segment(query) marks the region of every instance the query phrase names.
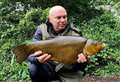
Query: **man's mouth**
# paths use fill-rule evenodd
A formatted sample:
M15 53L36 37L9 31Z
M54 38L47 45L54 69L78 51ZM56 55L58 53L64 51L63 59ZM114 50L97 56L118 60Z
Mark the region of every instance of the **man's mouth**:
M65 24L61 24L58 26L62 27L65 27Z

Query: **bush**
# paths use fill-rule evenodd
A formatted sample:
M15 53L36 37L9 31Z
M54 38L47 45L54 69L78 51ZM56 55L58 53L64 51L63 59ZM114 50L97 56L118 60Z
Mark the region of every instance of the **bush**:
M24 63L21 65L17 64L15 58L14 54L12 53L12 49L17 45L22 43L26 41L31 41L33 34L35 30L38 25L46 20L47 13L49 8L48 8L44 10L40 9L42 8L35 9L31 8L30 10L27 10L27 12L23 14L22 12L18 14L19 13L14 11L16 10L14 10L10 12L8 12L6 17L4 16L0 16L5 20L1 20L2 25L1 23L0 26L1 24L0 31L1 29L0 36L0 54L1 52L0 57L0 64L1 62L0 69L0 80L30 80L29 77L28 70L27 66L28 67L26 63ZM14 19L10 19L14 17L15 17ZM7 8L9 8L8 6Z
M60 0L46 1L42 0L41 3L35 2L27 2L25 3L24 1L18 2L0 2L0 52L0 76L0 80L25 80L29 81L28 70L27 72L28 67L26 62L20 65L16 63L15 57L13 53L12 54L12 49L17 45L22 43L26 41L31 41L34 32L37 26L41 23L46 21L46 17L49 9L48 6L51 6L57 4L63 5L64 7L68 9L69 14L74 23L76 23L78 28L80 29L85 37L101 41L107 43L108 45L104 50L97 54L97 55L90 58L90 63L86 69L88 73L94 74L97 75L107 75L105 76L112 75L119 75L118 69L119 71L120 67L119 68L120 61L120 45L119 47L120 39L120 20L114 17L113 13L109 12L105 12L104 10L96 10L97 6L102 5L106 5L104 4L110 5L114 1L108 0L101 0L103 1L97 0L86 0L84 1L80 0L70 1L66 0L64 1ZM119 10L118 6L116 10L120 11ZM118 14L119 16L119 11Z
M91 61L89 65L88 66L87 70L93 74L99 75L101 74L102 76L102 73L100 72L104 71L104 75L105 74L107 75L109 70L114 70L114 68L110 68L109 66L110 66L111 66L115 61L118 66L119 65L118 63L120 59L119 56L120 56L119 52L120 48L119 44L120 42L119 37L120 39L120 32L119 34L120 29L119 26L120 28L120 23L119 19L115 18L110 12L104 12L102 15L94 18L89 21L85 21L82 23L80 24L78 21L78 26L81 31L82 31L83 35L84 36L88 38L103 42L107 44L107 46L103 51L99 53L95 56L91 57L90 60ZM104 67L105 65L109 65L108 66L109 69L104 70L102 67L102 66ZM109 76L110 74L110 73L115 75L117 73L118 75L117 71L116 73L112 73L115 71L113 71L109 72ZM110 65L108 64L112 61L113 63ZM117 69L115 70L120 69L117 65ZM99 73L98 71L99 69Z

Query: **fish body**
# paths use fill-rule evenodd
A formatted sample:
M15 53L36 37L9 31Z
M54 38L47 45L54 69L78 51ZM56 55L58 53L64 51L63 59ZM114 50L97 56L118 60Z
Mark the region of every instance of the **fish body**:
M59 62L66 64L71 64L75 63L78 57L77 55L80 53L82 53L86 55L86 56L90 56L95 54L100 51L100 50L104 48L102 43L81 37L71 36L58 36L58 37L48 40L43 40L35 42L33 42L29 44L23 44L16 47L13 51L15 53L17 62L20 63L22 63L25 59L26 61L27 57L35 52L40 50L44 52L45 53L51 54L52 57L49 59L51 60Z

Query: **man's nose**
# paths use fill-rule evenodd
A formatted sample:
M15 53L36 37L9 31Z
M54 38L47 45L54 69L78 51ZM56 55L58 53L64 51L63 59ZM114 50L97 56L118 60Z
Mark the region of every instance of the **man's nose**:
M61 17L60 21L63 22L65 21L65 18Z

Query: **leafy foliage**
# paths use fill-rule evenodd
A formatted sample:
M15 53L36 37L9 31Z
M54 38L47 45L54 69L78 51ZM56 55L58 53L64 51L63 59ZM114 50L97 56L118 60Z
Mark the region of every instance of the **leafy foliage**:
M20 65L16 63L15 57L13 53L12 54L12 49L17 45L26 41L31 41L34 32L37 26L41 23L46 21L46 18L48 13L49 7L50 7L57 4L57 5L61 5L65 7L68 10L70 21L73 21L83 34L85 37L97 40L104 42L108 45L103 51L97 54L97 55L90 58L90 62L87 68L86 67L87 72L92 74L105 76L114 75L119 75L119 71L120 67L119 68L120 60L120 45L119 47L120 39L120 32L119 34L120 28L119 9L119 5L116 5L117 4L119 3L118 0L102 0L103 1L97 0L76 0L72 1L66 0L45 0L35 1L31 0L31 2L29 1L24 1L20 0L20 2L6 1L0 2L0 53L0 80L25 80L29 81L29 74L27 70L28 69L28 65L25 61L24 63ZM112 13L103 9L97 8L102 5L114 5L114 10L118 11L117 18L115 14L116 13Z
M118 19L115 17L109 12L105 12L100 16L96 17L93 19L89 21L85 21L78 26L80 26L79 28L83 33L84 36L88 38L94 39L100 41L101 41L107 44L107 47L100 53L99 53L95 56L90 59L90 62L91 60L89 67L88 65L87 72L88 70L90 71L94 68L93 74L94 74L98 75L96 74L99 72L95 72L95 74L94 72L96 68L96 71L100 70L99 68L98 70L98 66L102 67L103 66L105 65L112 66L108 64L111 63L112 64L115 63L117 64L115 65L119 65L118 63L119 61L119 56L120 56L119 52L120 46L119 47L120 39L119 41L120 36L120 32L119 34L120 28L120 23L119 21L120 19ZM108 69L104 71L104 69L101 70L105 72L104 73L106 76L108 73L106 72L110 69ZM111 72L109 72L109 76L110 74L116 74L111 71ZM120 68L117 66L118 70ZM113 70L114 68L113 69L111 68L110 70ZM118 58L117 60L115 59ZM78 24L80 24L79 22ZM112 63L110 62L112 62L114 63ZM100 72L99 73L100 75Z
M9 79L14 80L29 80L29 75L27 69L28 66L25 64L20 65L16 64L15 58L13 52L12 54L12 49L17 45L27 40L29 40L28 41L32 39L32 37L37 25L39 25L39 23L45 21L47 14L48 8L44 10L40 9L42 8L37 9L31 8L27 10L28 9L24 9L24 5L23 7L20 3L12 4L14 3L9 3L9 5L6 1L6 3L3 3L2 2L0 12L1 10L0 16L1 20L0 27L1 32L0 30L0 54L1 52L0 59L0 64L1 62L0 70L1 68L0 75L0 80L5 80ZM19 8L15 6L21 5L20 8ZM22 10L21 8L22 6ZM43 21L40 21L41 20Z

